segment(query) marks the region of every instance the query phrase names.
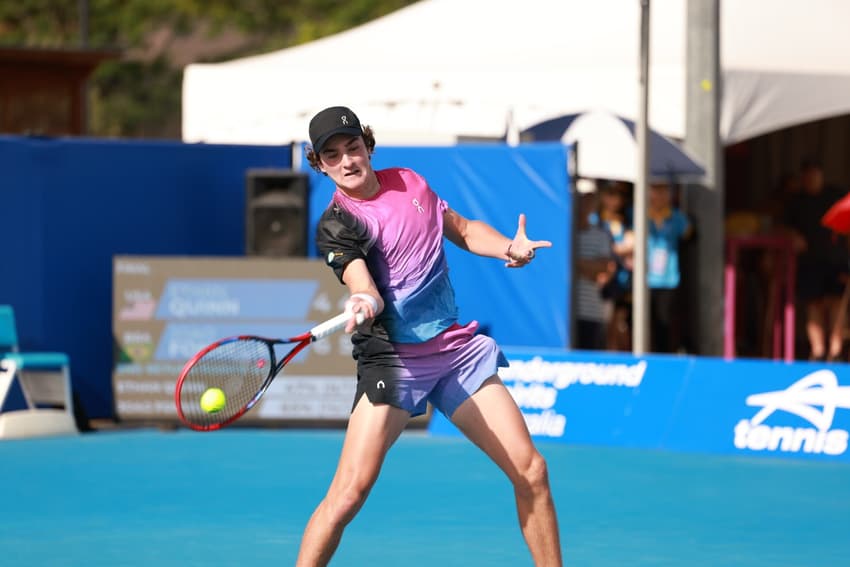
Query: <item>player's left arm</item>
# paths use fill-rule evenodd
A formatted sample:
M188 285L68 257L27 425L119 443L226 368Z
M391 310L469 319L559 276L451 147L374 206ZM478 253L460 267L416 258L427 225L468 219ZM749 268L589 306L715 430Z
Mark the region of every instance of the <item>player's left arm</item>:
M524 214L519 215L517 232L513 238L508 238L488 224L482 221L467 219L449 207L444 214L444 224L443 235L460 248L481 256L507 260L506 267L522 267L528 263L534 258L536 249L552 247L551 241L540 240L534 241L529 239L526 234L526 218Z

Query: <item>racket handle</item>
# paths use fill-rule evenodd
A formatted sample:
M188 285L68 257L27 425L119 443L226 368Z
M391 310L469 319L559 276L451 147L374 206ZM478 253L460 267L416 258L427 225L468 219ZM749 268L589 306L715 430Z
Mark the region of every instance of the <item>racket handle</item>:
M321 339L342 329L347 325L348 321L352 318L352 314L348 312L344 312L316 326L312 329L310 331L314 341ZM362 313L356 313L356 320L357 324L361 324L365 319Z

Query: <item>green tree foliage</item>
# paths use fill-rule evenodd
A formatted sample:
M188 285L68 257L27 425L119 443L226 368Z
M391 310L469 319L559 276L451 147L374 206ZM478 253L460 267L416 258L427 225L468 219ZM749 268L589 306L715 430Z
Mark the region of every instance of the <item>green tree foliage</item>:
M310 41L351 28L411 4L413 0L179 0L16 0L0 3L0 44L7 47L72 48L120 49L121 59L101 64L90 81L89 106L89 131L95 136L179 138L182 70L187 63L202 61L219 61L275 50ZM87 38L81 37L81 6L87 6Z

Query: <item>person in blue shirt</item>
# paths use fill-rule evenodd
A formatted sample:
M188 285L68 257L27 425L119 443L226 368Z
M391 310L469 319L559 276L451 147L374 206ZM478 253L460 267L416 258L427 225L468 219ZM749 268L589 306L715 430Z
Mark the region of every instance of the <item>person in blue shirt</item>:
M619 351L631 351L631 282L633 266L634 236L630 213L626 206L626 197L627 187L623 182L609 181L601 183L598 211L592 214L590 220L591 224L597 224L606 230L612 239L616 268L614 276L602 289L602 297L613 304L607 326L606 346L608 350Z
M657 183L651 185L648 194L647 210L649 219L647 230L647 282L650 292L651 351L661 353L674 352L678 343L677 337L678 291L681 278L679 260L679 247L681 242L691 237L693 229L688 217L673 205L670 186L666 184Z

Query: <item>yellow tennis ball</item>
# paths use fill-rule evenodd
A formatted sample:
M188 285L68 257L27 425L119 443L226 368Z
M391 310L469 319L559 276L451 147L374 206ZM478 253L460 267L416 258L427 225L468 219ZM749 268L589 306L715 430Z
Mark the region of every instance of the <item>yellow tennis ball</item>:
M226 396L223 390L219 388L209 388L202 394L200 401L200 405L203 410L208 413L215 413L220 411L226 406Z

